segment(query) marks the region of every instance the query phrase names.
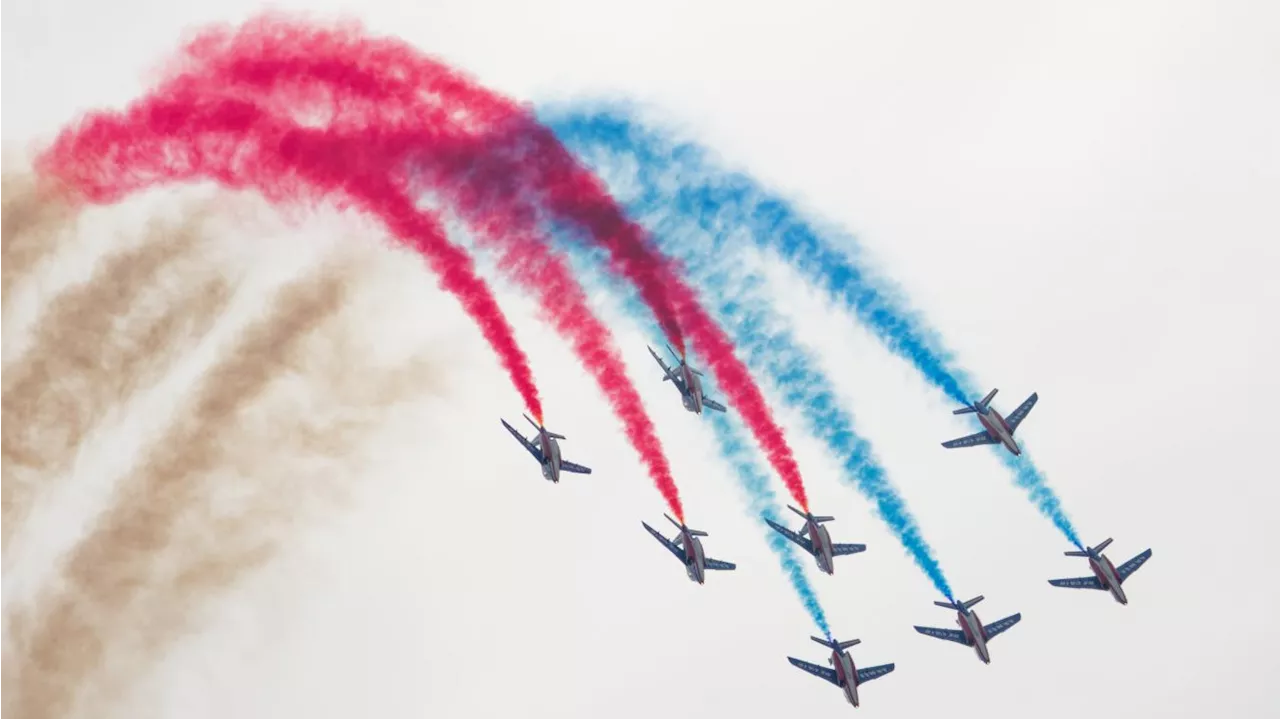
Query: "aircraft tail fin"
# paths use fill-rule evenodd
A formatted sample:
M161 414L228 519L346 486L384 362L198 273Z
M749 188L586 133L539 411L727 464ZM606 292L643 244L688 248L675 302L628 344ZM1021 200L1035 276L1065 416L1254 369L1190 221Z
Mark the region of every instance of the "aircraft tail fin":
M959 415L977 412L984 412L991 401L997 393L999 389L992 389L985 397L975 404L970 404L963 408L953 411L953 415Z
M949 601L934 601L935 605L945 608L959 610L963 608L967 610L983 600L984 596L980 595L965 602Z
M545 431L545 427L537 423L526 414L523 414L526 420L533 426L540 431ZM547 431L547 435L553 438L564 440L568 439L563 435Z
M836 519L832 516L813 516L812 519L817 523L821 523L833 521ZM796 514L808 520L811 516L790 505L786 506Z
M837 651L847 649L860 643L861 639L854 639L838 642L818 637L810 636L811 640L833 650Z
M668 515L664 513L664 516L675 526L683 530L687 530L691 536L702 537L710 536L704 531L691 529L686 526L681 524Z

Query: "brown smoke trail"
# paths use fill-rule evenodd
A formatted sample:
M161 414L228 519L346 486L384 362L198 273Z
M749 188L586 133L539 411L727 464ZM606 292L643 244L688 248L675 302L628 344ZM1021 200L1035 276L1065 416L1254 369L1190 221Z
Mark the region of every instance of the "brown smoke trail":
M0 303L8 303L13 290L21 279L32 272L43 260L54 253L60 235L64 233L74 221L76 215L55 189L41 180L27 168L20 169L6 157L0 182L3 222L0 232Z
M53 481L66 472L85 436L110 410L139 389L159 380L189 345L188 340L205 334L226 306L232 290L224 276L204 266L198 252L213 208L207 204L192 207L182 221L153 223L138 246L106 257L87 281L56 296L39 318L30 348L4 370L0 458L3 462L2 507L3 548L6 557L41 484ZM68 210L57 201L47 200L43 208L19 203L22 213L50 218L12 230L16 245L48 239L57 212ZM186 287L179 295L156 287L176 275ZM4 224L6 237L10 237L10 206L6 197Z
M59 589L37 599L31 614L11 617L4 669L4 712L29 718L62 716L72 710L90 682L114 679L101 693L120 695L129 676L144 670L185 627L197 602L224 588L268 559L276 546L279 521L308 491L304 477L294 477L272 458L310 451L337 457L350 450L376 425L376 416L396 401L425 390L434 382L433 368L419 361L383 374L381 381L368 385L370 372L352 373L354 343L321 331L333 325L348 296L353 271L347 266L297 281L281 292L269 315L251 324L224 358L204 376L190 402L136 470L122 482L116 501L67 559ZM255 427L252 411L268 397L274 381L305 368L310 370L309 383L321 388L332 406L362 409L332 418L296 404L281 413L280 401ZM216 511L212 496L227 479L252 482L250 497L235 508ZM327 338L329 362L315 367L313 344ZM141 645L141 656L123 657L117 650L131 642Z

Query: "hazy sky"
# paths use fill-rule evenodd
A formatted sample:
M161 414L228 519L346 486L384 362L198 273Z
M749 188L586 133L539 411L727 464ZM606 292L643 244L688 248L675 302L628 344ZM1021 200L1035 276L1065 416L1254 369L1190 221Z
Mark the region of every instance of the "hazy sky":
M930 586L791 413L780 412L806 478L813 510L835 516L834 539L868 544L868 552L838 560L834 578L809 570L838 638L862 638L852 655L861 666L896 661L898 671L865 687L862 710L877 716L1272 716L1279 706L1270 689L1280 631L1274 570L1276 483L1277 329L1280 216L1280 56L1275 48L1280 9L1268 2L876 3L373 2L272 3L362 18L373 32L396 34L524 102L620 96L645 102L734 165L858 235L878 264L901 284L1006 412L1033 390L1041 400L1020 432L1088 544L1110 537L1116 564L1151 546L1155 557L1125 585L1132 603L1121 607L1104 594L1050 588L1045 579L1086 575L1087 567L1026 500L990 450L938 447L970 428L937 393L816 294L795 286L781 299L823 358L962 597L987 596L977 610L987 622L1020 610L1024 621L993 642L990 667L960 646L918 636L910 625L953 626ZM618 319L614 332L669 453L692 526L709 531L707 553L740 566L697 587L638 523L659 526L664 506L590 380L523 298L499 291L544 392L549 428L566 435L565 457L596 469L552 487L497 422L519 420L520 400L456 304L413 264L379 283L380 319L366 341L435 337L451 390L387 429L342 488L344 507L290 528L285 552L204 609L156 669L123 688L123 714L134 717L425 716L707 717L851 711L835 688L786 664L787 654L822 663L814 629L787 586L701 420L683 410L643 348L659 340ZM206 22L240 20L264 6L239 0L203 4L132 0L4 0L3 137L6 147L46 139L82 110L127 103L187 29ZM238 243L256 273L298 262L277 247ZM94 488L112 482L121 462L76 463L70 483ZM13 571L6 556L5 579L26 586L47 574L30 556ZM31 536L73 536L81 530L49 511ZM5 589L5 613L23 597ZM50 288L25 294L33 308Z

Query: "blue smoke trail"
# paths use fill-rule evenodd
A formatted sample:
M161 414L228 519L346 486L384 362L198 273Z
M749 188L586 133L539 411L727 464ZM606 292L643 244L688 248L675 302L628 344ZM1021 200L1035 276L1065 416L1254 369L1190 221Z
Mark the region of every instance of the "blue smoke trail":
M764 519L778 523L782 510L777 497L769 485L769 477L754 459L754 445L744 438L745 428L737 418L731 419L718 412L706 412L702 417L710 417L721 457L728 462L740 488L748 499L748 512ZM649 309L630 284L617 284L600 270L609 261L602 250L567 241L553 232L582 284L590 293L607 292L621 301L622 310L651 334L662 336L662 332ZM804 570L799 553L791 542L762 522L764 537L801 604L828 641L832 638L827 616Z
M681 260L690 279L710 298L715 298L714 308L718 321L732 333L736 347L750 367L766 371L787 404L801 410L811 430L841 460L844 471L841 475L874 504L878 514L939 592L950 599L952 590L930 546L925 541L912 515L875 457L868 442L856 433L852 416L840 407L829 380L815 366L815 361L803 348L770 307L760 278L740 271L730 258L708 252L695 238L706 233L687 226L689 219L667 215L650 227L663 250Z
M730 465L740 488L747 495L749 512L763 519L779 522L781 507L770 485L768 476L755 459L754 445L744 438L745 429L739 420L717 412L706 412L702 417L710 417L720 454ZM557 236L582 284L589 289L604 289L620 300L624 311L651 334L662 335L648 307L642 302L633 286L615 283L600 270L608 260L601 251L580 246ZM832 639L830 628L824 611L813 587L809 582L795 547L789 540L762 523L766 543L777 557L782 571L814 623L828 640Z
M749 496L749 511L763 519L780 523L780 507L776 496L769 485L769 479L752 457L752 448L743 439L744 428L735 425L724 413L708 412L714 431L722 456L729 461L741 487ZM832 637L824 612L806 576L795 548L790 541L764 524L766 541L779 560L781 568L807 611L829 641ZM641 311L648 313L647 307Z
M908 360L928 380L956 402L963 403L979 394L972 378L957 366L937 335L905 302L892 284L861 265L856 240L833 231L822 231L783 201L743 175L717 169L701 148L668 138L633 121L625 108L582 111L571 107L540 112L541 117L565 143L598 171L623 162L632 175L615 189L615 196L634 195L625 202L634 217L647 217L650 228L677 216L702 229L705 245L693 247L667 241L666 251L688 262L692 256L712 256L732 264L735 244L748 240L790 262L806 276L845 304L889 349ZM1021 463L1011 464L1018 485L1027 490L1032 501L1074 545L1081 546L1076 531L1041 474L1024 453ZM661 242L665 233L654 231Z

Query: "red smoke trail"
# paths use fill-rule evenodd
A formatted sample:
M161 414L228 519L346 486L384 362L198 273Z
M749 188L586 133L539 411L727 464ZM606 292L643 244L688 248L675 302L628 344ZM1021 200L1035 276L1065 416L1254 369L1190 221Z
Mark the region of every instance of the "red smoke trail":
M38 162L40 169L63 179L93 201L105 203L153 185L208 177L232 188L253 187L275 202L333 200L340 204L352 204L382 219L393 234L422 254L439 277L443 288L457 296L495 350L531 414L540 419L544 413L529 365L488 286L476 275L470 256L448 241L434 217L415 208L403 185L384 170L399 157L377 143L336 137L269 118L254 105L233 100L223 101L175 91L146 97L122 114L102 113L89 116L77 126L64 131Z
M329 100L336 121L364 123L366 127L395 128L411 134L416 126L424 137L414 160L449 176L487 187L488 210L504 205L507 216L537 216L539 202L559 219L580 227L611 254L610 270L633 281L670 340L684 355L686 332L699 353L707 359L734 407L740 411L797 503L807 510L807 498L797 464L759 389L733 352L730 340L698 302L694 291L681 280L678 266L653 248L641 228L627 220L596 178L575 160L551 133L513 103L472 84L452 70L395 39L365 37L358 26L319 29L266 16L234 32L215 29L186 48L186 71L195 68L230 85L276 91L275 108L288 113L301 100ZM476 142L456 136L448 142L428 120L442 111L431 103L444 104L449 116L478 137ZM327 95L314 84L317 78L328 83Z
M231 96L283 114L313 118L329 114L328 134L376 135L405 152L404 162L389 171L424 170L420 163L427 162L439 171L428 177L420 171L420 181L447 199L450 208L464 217L476 232L479 243L500 252L500 267L538 299L544 316L571 344L623 423L627 435L675 516L684 522L683 506L656 430L626 372L608 329L590 311L583 290L565 263L553 254L539 232L536 215L503 200L512 191L496 178L467 178L468 156L484 153L485 135L472 142L449 125L459 117L467 117L473 131L477 125L475 113L468 113L435 89L458 83L418 77L420 85L404 86L398 96L382 91L375 77L359 76L360 65L346 59L360 49L387 58L384 48L352 46L346 36L309 32L293 40L281 35L282 26L255 24L262 35L209 33L188 47L187 60L165 88L169 93ZM429 159L446 156L464 160L447 171ZM384 75L404 77L404 68L383 68ZM326 52L316 43L321 38L337 45ZM468 147L466 156L456 149Z

